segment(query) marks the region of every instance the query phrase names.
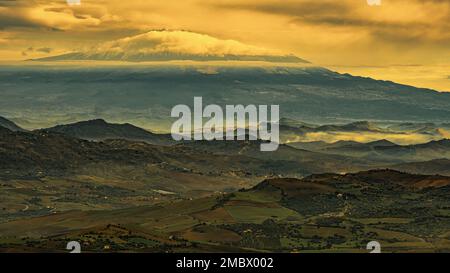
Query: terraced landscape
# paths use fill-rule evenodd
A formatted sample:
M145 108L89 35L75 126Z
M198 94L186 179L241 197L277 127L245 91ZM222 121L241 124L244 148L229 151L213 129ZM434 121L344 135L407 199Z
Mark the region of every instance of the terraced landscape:
M380 242L385 252L448 252L450 248L450 202L447 197L450 192L450 178L437 176L418 176L387 170L380 170L344 175L327 174L310 176L303 179L268 179L249 189L190 200L171 200L156 204L121 209L81 210L71 210L38 217L18 219L0 224L1 251L64 251L66 242L74 240L81 242L84 251L183 252L257 252L262 251L285 252L366 252L365 247L368 242L375 239Z

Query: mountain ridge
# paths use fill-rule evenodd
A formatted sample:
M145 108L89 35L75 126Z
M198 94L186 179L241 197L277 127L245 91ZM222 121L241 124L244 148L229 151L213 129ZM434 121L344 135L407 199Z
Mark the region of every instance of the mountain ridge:
M18 131L25 132L26 130L22 128L13 122L1 116L0 117L0 127L3 127L8 129L12 131Z
M155 134L146 130L128 123L120 124L109 123L102 119L92 119L94 120L82 121L74 123L54 126L49 128L40 129L44 131L56 132L82 139L98 141L112 139L122 139L136 141L143 141L151 144L160 145L168 145L172 143L170 135L159 134Z

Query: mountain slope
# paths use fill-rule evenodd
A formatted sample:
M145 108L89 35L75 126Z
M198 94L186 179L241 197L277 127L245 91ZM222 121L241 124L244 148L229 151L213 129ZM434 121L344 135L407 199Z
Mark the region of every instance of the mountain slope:
M104 64L87 69L79 66L67 65L60 69L53 69L37 65L21 69L6 67L0 68L0 84L9 87L2 90L0 109L23 118L23 108L37 115L26 117L32 127L39 128L48 127L74 120L86 120L101 116L107 120L116 120L118 116L123 120L160 131L169 131L173 120L169 117L172 107L179 104L186 104L193 107L193 96L202 96L205 104L217 104L223 107L228 104L257 105L269 105L276 104L280 106L280 116L312 123L329 124L352 122L356 120L381 121L448 122L450 99L450 93L440 93L435 91L338 73L321 68L269 66L265 67L205 65L196 64L188 65L140 65L108 66ZM33 88L34 92L29 92L29 88Z
M0 127L3 127L12 131L26 131L26 130L20 127L13 122L5 118L0 116Z

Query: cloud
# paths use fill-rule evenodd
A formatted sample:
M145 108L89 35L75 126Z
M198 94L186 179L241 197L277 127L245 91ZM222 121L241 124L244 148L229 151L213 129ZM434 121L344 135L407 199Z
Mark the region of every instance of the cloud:
M46 47L42 47L44 48L39 48L35 50L38 52L46 53L50 53L54 50L52 48Z
M68 54L45 59L43 60L106 60L139 61L176 60L196 60L200 61L215 60L235 60L258 61L293 62L304 62L304 61L292 55L285 55L278 51L249 45L233 40L225 40L216 38L205 34L201 34L187 31L178 31L158 30L101 44L87 51Z
M0 0L0 7L16 7L31 6L36 4L38 2L34 0Z
M248 45L232 40L221 40L207 35L184 31L150 31L150 32L135 36L121 39L120 40L106 43L98 48L97 51L102 52L108 51L111 52L120 52L125 53L129 52L144 53L162 53L167 52L183 54L205 55L272 55L277 52L261 48Z
M344 1L321 0L323 1L308 0L290 1L283 1L283 3L276 1L220 1L211 5L218 8L238 10L247 10L295 17L304 15L305 14L309 14L318 18L324 15L341 14L350 12L353 7Z
M16 0L18 1L6 0L0 0L0 29L6 29L25 28L33 29L38 28L60 30L83 29L102 25L113 24L120 20L119 16L110 14L106 5L94 2L83 2L83 5L77 6L69 6L65 0L58 1Z
M437 65L443 64L448 66L450 58L450 0L383 0L381 6L370 7L365 0L185 0L146 1L142 0L82 0L80 6L68 6L65 0L0 0L0 59L20 60L23 49L32 46L36 48L49 47L54 48L53 55L84 50L91 52L90 47L109 41L115 41L121 37L129 37L156 29L189 30L196 33L204 33L223 41L229 40L238 41L245 45L254 45L259 48L270 48L304 57L315 64L328 67L341 65L372 66L418 63L439 69L429 73L422 73L419 79L416 73L408 74L398 73L400 79L409 78L405 83L448 90L447 72L442 72ZM377 78L390 77L389 70L378 70L369 74ZM175 50L181 49L158 40L157 45ZM360 75L367 75L367 69L361 69ZM221 51L207 48L206 52ZM29 58L39 57L29 54Z
M30 47L28 48L22 52L23 57L24 56L28 56L30 54L37 53L50 54L53 50L52 48L46 47L38 48L36 49L32 47Z
M38 27L42 27L43 25L33 21L26 17L21 15L16 12L14 12L9 9L1 8L0 6L0 29L4 29L18 27L34 28Z
M263 0L261 1L220 1L213 5L218 8L239 11L250 11L285 17L289 22L299 25L323 26L325 31L330 31L325 28L334 28L360 30L367 32L376 39L397 42L419 42L450 42L450 1L442 0L396 0L384 1L380 7L370 7L365 0L343 0L339 1L331 0L316 1L310 0L288 0L281 3L279 1Z

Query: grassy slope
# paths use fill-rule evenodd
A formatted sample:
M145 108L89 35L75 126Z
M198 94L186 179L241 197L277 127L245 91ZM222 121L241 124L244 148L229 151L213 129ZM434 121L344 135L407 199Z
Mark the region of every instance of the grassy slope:
M422 177L388 171L378 171L349 175L317 175L300 180L292 179L267 180L250 190L192 200L170 201L152 206L144 206L115 210L87 211L71 211L0 224L1 244L3 250L26 247L30 250L63 249L64 243L71 239L83 242L83 248L88 251L167 251L184 252L207 251L216 252L243 251L364 252L367 241L376 240L381 243L384 251L393 252L433 252L450 250L450 238L448 232L450 226L448 194L450 178ZM436 185L435 179L442 180Z

